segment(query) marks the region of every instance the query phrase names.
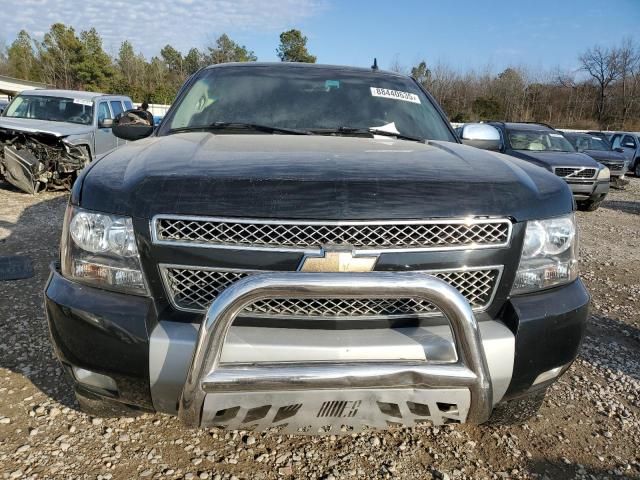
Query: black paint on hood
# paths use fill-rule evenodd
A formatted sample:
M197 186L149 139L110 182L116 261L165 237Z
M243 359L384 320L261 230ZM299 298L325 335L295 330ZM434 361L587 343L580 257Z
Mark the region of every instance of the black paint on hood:
M585 150L584 153L588 155L594 159L599 162L604 162L610 164L622 164L625 162L625 158L622 154L615 151L593 150Z
M414 219L474 216L508 216L520 220L553 216L571 212L573 205L571 193L565 182L540 168L507 156L453 143L441 142L422 143L384 138L379 139L323 136L259 135L215 135L199 131L152 138L129 144L98 161L84 174L72 197L87 209L148 218L159 213L240 217L310 219Z

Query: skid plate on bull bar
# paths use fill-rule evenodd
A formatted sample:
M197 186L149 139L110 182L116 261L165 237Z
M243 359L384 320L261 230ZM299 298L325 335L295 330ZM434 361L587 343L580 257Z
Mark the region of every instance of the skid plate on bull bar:
M477 323L469 304L459 292L445 282L432 276L418 273L371 272L367 273L271 273L253 275L237 282L218 296L209 309L202 325L179 405L179 418L190 427L215 423L235 429L235 422L250 423L238 412L260 407L263 411L270 405L267 415L273 415L264 425L273 426L278 412L272 412L273 403L282 407L295 406L304 402L291 400L298 396L308 398L305 392L327 391L324 402L365 401L365 411L374 427L382 425L382 418L375 411L379 402L400 404L407 408L407 402L430 405L438 390L467 389L470 401L452 402L443 397L442 403L455 405L459 412L467 409L466 420L478 424L488 419L492 406L491 384ZM247 367L220 365L220 357L226 336L237 315L253 302L270 298L378 298L401 297L421 298L434 304L450 321L458 356L458 362L440 365L427 362L351 362L324 364L320 363L251 365ZM288 429L314 429L318 423L308 421L315 408L317 413L322 406L315 403L300 418L301 422L290 420ZM234 417L225 424L210 417L229 415L228 408L236 409L238 420ZM336 420L321 425L346 425L354 428L367 422L343 422ZM395 390L396 395L389 393L397 401L383 402L382 390ZM422 393L423 402L411 401L407 389ZM352 395L355 389L372 392L370 397ZM345 397L330 399L331 392L343 391ZM247 401L241 406L236 400L247 394ZM398 422L411 424L414 420L410 415L405 422L401 417ZM217 397L221 401L220 408L213 404ZM258 429L263 424L256 420ZM465 421L460 417L451 420Z
M469 389L430 389L426 390L404 389L326 390L314 390L275 392L216 393L206 395L201 425L205 427L215 426L235 430L265 430L276 427L281 433L294 434L341 434L358 432L368 428L383 429L395 424L410 426L426 422L436 425L466 422L470 401Z

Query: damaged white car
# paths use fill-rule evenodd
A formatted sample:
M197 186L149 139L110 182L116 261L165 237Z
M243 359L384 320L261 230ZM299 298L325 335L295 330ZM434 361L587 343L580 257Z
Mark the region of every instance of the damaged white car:
M111 129L113 118L122 112L134 108L130 97L87 92L58 90L33 90L23 92L12 100L0 117L0 177L25 192L34 194L47 189L70 189L80 170L93 160L102 157L126 142L114 136Z

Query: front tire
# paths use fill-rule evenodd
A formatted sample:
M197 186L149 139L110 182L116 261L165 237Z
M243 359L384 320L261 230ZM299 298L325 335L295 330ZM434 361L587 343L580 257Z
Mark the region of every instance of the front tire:
M578 202L577 204L578 210L583 211L591 212L597 210L602 202L602 198L598 200L589 200L582 202Z

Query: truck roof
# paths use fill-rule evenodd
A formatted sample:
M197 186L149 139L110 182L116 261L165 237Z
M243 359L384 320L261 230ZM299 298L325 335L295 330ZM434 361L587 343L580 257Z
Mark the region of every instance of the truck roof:
M502 124L505 128L509 129L530 130L540 131L541 130L554 130L552 127L543 123L523 122L499 122L493 121L487 123L498 123Z
M20 93L20 95L28 96L33 95L41 96L64 97L69 97L81 100L92 100L98 97L108 96L111 97L127 97L124 95L107 94L96 92L78 91L72 90L50 89L36 89L34 90L27 90Z
M324 69L331 70L338 70L346 72L390 75L400 77L407 78L407 75L395 72L378 69L375 70L371 68L346 66L325 64L314 64L299 62L233 62L228 63L212 65L205 67L205 69L224 68L231 66L246 68L267 67L275 69L313 69L320 70Z

